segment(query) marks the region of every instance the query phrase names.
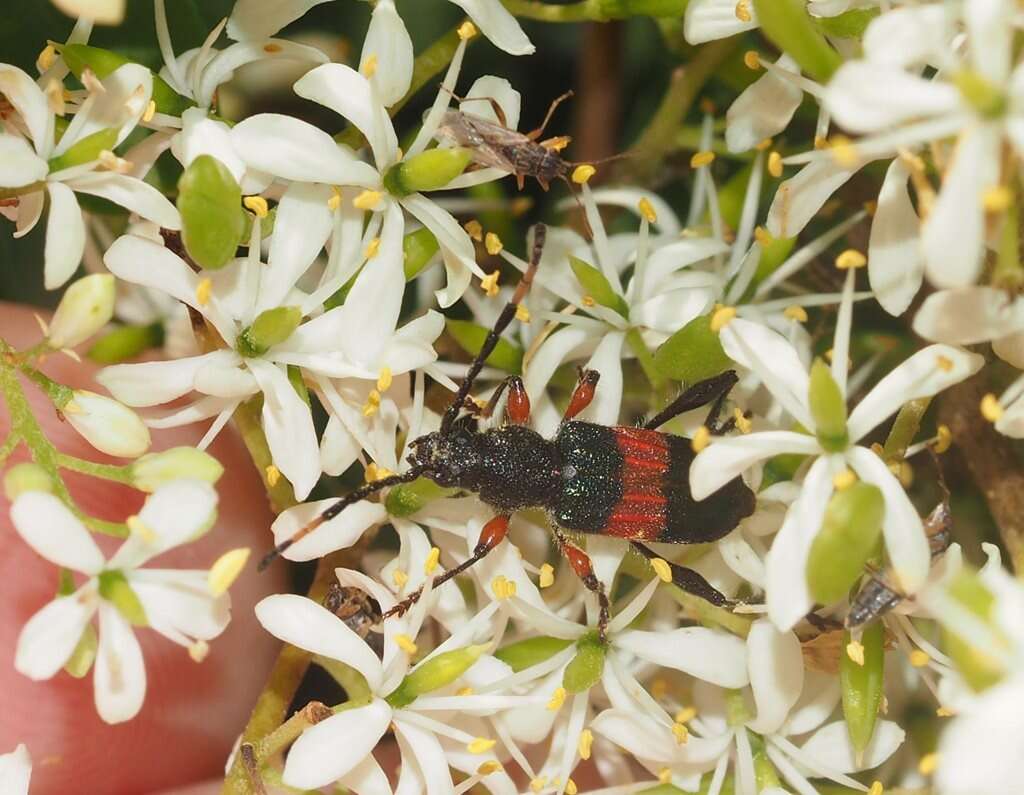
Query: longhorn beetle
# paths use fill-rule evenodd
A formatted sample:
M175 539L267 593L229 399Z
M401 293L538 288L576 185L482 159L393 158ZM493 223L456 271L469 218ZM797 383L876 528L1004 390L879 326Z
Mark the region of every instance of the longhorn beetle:
M513 375L502 382L484 408L464 411L464 404L482 367L528 291L538 267L547 229L537 224L528 266L444 413L439 430L412 440L409 471L371 482L337 501L261 560L261 569L288 547L353 504L383 489L425 477L440 485L473 491L498 514L485 524L471 556L432 580L434 588L472 567L505 539L513 512L530 507L544 509L550 517L555 543L585 587L596 594L599 604L599 633L604 638L610 604L603 584L595 576L589 556L564 531L622 537L649 560L657 556L642 541L685 544L712 542L724 537L755 509L755 496L738 476L702 502L695 501L690 494L689 471L694 455L690 439L654 430L681 413L709 404L713 405L705 424L716 433L725 432L734 420L717 427L718 413L738 376L731 370L692 385L642 427L609 427L573 419L592 401L600 374L593 370L583 370L555 438L547 439L528 427L530 403L521 378ZM727 603L726 598L694 570L669 563L674 584L718 606ZM478 416L489 417L506 389L508 424L482 431L478 427ZM420 597L421 588L383 615L403 615Z

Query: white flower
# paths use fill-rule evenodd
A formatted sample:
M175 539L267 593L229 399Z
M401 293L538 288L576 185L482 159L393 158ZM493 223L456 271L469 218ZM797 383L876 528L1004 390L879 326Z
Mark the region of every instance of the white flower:
M116 400L85 390L74 390L71 401L63 407L63 416L94 448L110 455L127 458L135 458L148 451L151 441L149 431L136 413Z
M148 626L200 657L207 641L221 634L229 620L230 596L211 592L206 571L146 569L141 567L154 556L189 541L208 530L216 509L216 493L207 482L182 480L167 485L149 497L137 517L128 520L133 533L110 559L106 561L86 528L56 496L43 492L27 492L18 497L11 509L11 518L19 534L37 553L57 565L85 575L86 579L73 593L62 594L36 613L20 632L15 653L15 669L34 680L50 679L71 659L93 616L99 614L99 633L94 672L95 703L100 716L110 724L129 720L141 710L146 690L146 676L141 650L131 624Z
M66 290L48 326L47 337L50 346L56 349L71 348L91 337L110 321L113 314L115 298L115 280L110 274L95 274L78 280Z
M794 347L780 334L750 321L735 318L720 334L725 352L739 364L756 372L777 401L806 431L765 431L716 440L697 456L691 468L691 487L695 499L702 499L756 463L786 452L816 457L806 472L800 496L792 504L767 558L766 579L768 613L779 628L787 631L807 613L812 604L805 573L807 556L835 487L832 480L848 468L883 492L885 503L883 530L888 554L904 592L913 593L926 579L931 558L919 516L895 476L873 451L856 443L908 400L932 395L970 376L983 365L983 357L950 346L935 345L922 349L888 374L863 398L845 423L845 439L822 442L816 436L816 422L810 406L808 372ZM854 271L849 271L836 327L831 375L845 401Z
M686 5L684 35L691 45L728 37L757 28L759 24L754 6L753 0L692 0ZM812 16L831 17L840 15L851 9L878 6L877 0L807 0L807 10Z
M19 744L14 751L0 756L0 795L28 795L32 768L32 762L28 750L24 744Z
M27 234L39 220L46 195L50 203L44 258L45 287L55 290L72 275L82 259L87 233L75 192L98 196L109 200L168 229L181 229L179 212L159 191L137 178L105 168L122 168L110 152L134 130L150 100L153 77L147 68L136 64L124 64L105 78L98 89L85 98L65 132L55 143L55 115L47 94L22 69L0 63L0 91L17 111L17 117L4 120L0 141L0 187L22 188L42 183L39 189L20 195L15 209L5 208L5 215L16 223L16 238ZM63 107L63 84L54 80L52 86ZM93 150L97 140L93 135L110 135L100 150Z

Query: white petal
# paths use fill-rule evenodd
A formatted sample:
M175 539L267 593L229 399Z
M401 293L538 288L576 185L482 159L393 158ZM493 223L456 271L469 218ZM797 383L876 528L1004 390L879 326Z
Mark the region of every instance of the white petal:
M746 658L746 648L742 640L725 632L699 627L691 627L664 632L652 632L629 630L616 636L614 645L628 650L645 660L688 673L702 680L728 688L744 687L749 682Z
M331 414L320 439L320 450L321 466L324 473L330 476L339 476L355 462L361 449L359 442L336 415ZM312 557L320 557L319 553Z
M240 362L240 357L232 351L221 350L199 356L173 360L109 366L100 371L96 379L119 400L127 405L138 407L162 404L186 394L194 388L196 373L205 368L230 368Z
M511 130L518 129L521 110L521 94L513 88L510 82L504 78L488 75L476 79L459 106L461 111L475 115L495 123L500 123L490 102L475 98L490 98L495 100L504 113L506 127Z
M876 486L882 491L885 501L885 512L883 520L883 530L887 554L892 565L894 578L905 594L912 594L924 584L930 568L930 551L919 515L907 496L903 487L884 462L872 451L860 446L849 449L847 455L850 465L861 479Z
M208 108L219 85L231 79L236 68L255 61L295 61L321 64L330 60L327 55L317 48L282 39L270 39L265 41L249 41L236 43L217 53L203 68L200 74L195 99L201 107Z
M887 374L860 402L850 415L847 426L851 442L857 442L908 401L932 396L969 377L978 371L984 363L984 356L950 346L938 344L920 350Z
M230 170L237 181L241 182L245 173L245 164L236 151L232 142L231 129L226 123L209 118L207 109L195 107L185 110L181 117L182 121L182 130L171 139L171 150L183 167L187 168L196 157L205 154L213 156L223 165Z
M993 352L1001 359L1018 369L1024 370L1024 330L993 339L992 344Z
M379 65L370 79L382 103L386 106L394 105L408 92L412 79L414 54L412 41L404 24L391 0L384 0L375 6L363 44L359 71L364 72L364 66L369 58L374 57Z
M251 359L248 364L264 395L262 422L274 463L284 476L291 482L297 499L305 499L321 475L319 460L319 446L310 408L295 390L282 367L257 359Z
M152 88L152 72L140 64L124 63L102 80L104 91L90 94L73 118L54 149L54 155L61 155L72 146L86 137L101 130L112 128L118 129L116 143L120 144L132 130L144 112L150 99Z
M1015 11L1014 4L1005 0L974 0L964 3L964 20L966 24L967 35L971 43L969 54L973 66L981 76L997 85L1002 84L1010 74L1012 36L1007 33L1012 24Z
M139 416L130 408L111 398L83 390L75 390L73 397L73 404L77 410L64 412L66 421L96 449L109 455L127 458L134 458L143 454L149 449L151 442L149 431Z
M925 300L914 319L913 330L918 334L928 339L946 343L967 345L1002 337L1024 329L1024 301L1016 299L1003 290L987 287L964 287L964 288L936 291Z
M7 134L0 134L0 186L7 187L21 187L45 179L48 172L48 165L46 161L36 155L26 140L18 136Z
M908 121L954 113L960 108L961 98L958 90L950 83L922 78L898 68L863 60L852 60L843 64L831 78L826 88L824 101L827 109L840 125L851 132L872 132Z
M379 687L383 673L380 662L367 643L353 631L338 617L311 599L293 594L279 594L264 598L254 608L257 619L267 631L285 642L314 653L342 662L355 668L366 678L371 690L375 691Z
M143 607L150 628L175 642L189 644L195 639L212 640L222 633L230 621L230 595L226 593L216 598L210 593L207 581L208 572L199 570L194 571L141 569L131 572L126 578Z
M484 35L497 47L513 55L527 55L534 52L535 48L520 26L518 22L504 7L499 0L450 0L456 5L463 9Z
M338 144L325 132L303 121L284 115L267 113L251 116L233 127L231 131L232 141L237 151L249 167L289 180L344 185L355 185L370 188L379 186L380 176L374 168L358 160L349 149Z
M288 24L299 18L311 8L329 0L274 0L270 2L263 0L236 0L227 24L227 35L237 41L262 39L275 34Z
M47 187L50 203L44 252L44 282L47 289L55 289L65 283L76 271L83 256L85 244L85 226L80 207L71 188L59 182L48 182Z
M111 172L90 172L66 181L67 185L75 191L90 194L104 198L148 220L168 229L175 230L181 229L181 218L175 206L154 187L137 178Z
M437 360L437 353L432 346L444 330L444 315L430 309L428 312L404 325L394 334L381 355L381 360L388 363L393 375L409 372L423 367Z
M47 99L40 88L30 76L18 67L7 64L0 64L0 94L4 95L24 121L37 153L41 158L48 159L51 155L54 137L54 115L49 108Z
M454 787L449 766L442 747L436 735L408 721L402 721L396 714L395 725L395 732L404 760L408 758L416 763L425 783L424 795L453 795Z
M767 215L766 226L773 237L795 237L817 213L834 192L849 180L858 168L843 168L830 157L816 159L805 166L794 176L780 184Z
M752 624L747 639L748 669L751 687L757 709L756 718L747 724L749 728L761 734L775 733L786 720L790 710L799 698L803 687L804 667L800 642L793 632L779 632L768 619L760 619Z
M71 595L54 599L31 617L22 629L18 637L14 662L14 666L18 672L36 681L49 679L59 671L71 656L96 608L95 595L90 593L86 598L86 590L93 588L88 583L80 592Z
M736 15L736 3L729 0L691 0L685 10L684 36L689 44L698 44L717 39L725 38L757 27L758 23L753 7L748 3L748 7L751 17L750 21L742 21Z
M99 608L99 641L93 675L95 704L100 717L107 723L120 723L134 718L142 706L146 691L146 673L141 649L130 624L113 605L101 601Z
M316 184L310 185L297 182L289 186L278 204L274 230L271 240L267 266L261 273L257 312L284 304L287 296L299 279L313 263L327 240L333 227L332 213L326 204L332 193L328 185Z
M868 61L898 67L917 65L932 59L939 48L946 48L949 30L946 11L941 5L894 7L873 19L865 31L863 39L864 56Z
M0 782L3 782L4 790L4 795L28 795L32 768L32 761L25 744L19 744L14 751L0 756Z
M790 711L789 717L781 731L784 735L800 735L813 730L823 724L833 713L841 697L839 679L833 675L812 671L804 671L804 687L799 699Z
M809 435L786 431L771 431L739 436L716 439L696 456L690 469L690 484L694 499L701 500L710 495L754 464L782 453L813 454L819 450L816 440Z
M401 200L402 206L436 236L439 242L446 269L447 281L445 289L436 292L440 308L447 308L459 298L468 286L472 275L476 275L481 278L485 275L475 261L475 252L472 241L466 232L453 216L434 202L420 194L413 194Z
M60 499L54 495L39 491L30 491L18 496L11 508L11 519L20 536L39 554L56 565L88 574L95 574L104 568L105 558L89 532Z
M780 75L774 70L767 70L765 74L745 89L730 106L726 115L726 144L730 152L743 152L752 148L765 139L775 136L785 129L803 98L803 91L791 81ZM781 68L798 74L798 69L791 59L784 55L776 63Z
M980 273L984 252L984 215L982 201L983 193L998 182L1001 145L998 127L987 124L977 124L963 131L958 141L952 162L945 174L940 194L922 228L922 244L927 276L938 287L957 287L971 285Z
M897 158L889 166L878 197L878 204L872 223L868 251L868 273L872 289L883 308L892 315L899 316L907 309L920 287L923 279L924 265L919 246L920 222L912 204L907 186L909 172L903 161Z
M301 540L292 545L283 555L290 560L301 561L316 559L332 551L350 547L371 527L381 524L388 518L384 504L362 501L348 507ZM275 520L272 527L275 543L280 543L289 538L300 528L338 500L328 499L296 506L281 513Z
M35 226L42 214L47 194L42 190L38 190L20 197L18 207L14 209L15 230L12 237L18 239L29 233ZM11 208L0 207L0 213L9 218L12 217L4 211Z
M622 364L621 357L625 334L621 332L614 332L603 336L594 353L585 365L585 369L595 370L602 375L592 403L580 414L579 419L605 425L618 425L622 400L623 384Z
M352 770L369 756L387 729L392 717L392 708L381 699L376 699L370 704L338 713L304 731L289 751L282 780L286 785L306 790L323 787L332 783Z
M372 755L368 756L338 780L339 787L350 790L358 795L392 795L392 790L387 776Z
M845 722L839 721L826 725L813 734L801 747L805 755L812 756L822 769L844 773L850 773L874 768L886 761L901 746L906 733L895 722L880 720L876 725L872 739L863 753L863 758L857 763L857 755L851 743Z

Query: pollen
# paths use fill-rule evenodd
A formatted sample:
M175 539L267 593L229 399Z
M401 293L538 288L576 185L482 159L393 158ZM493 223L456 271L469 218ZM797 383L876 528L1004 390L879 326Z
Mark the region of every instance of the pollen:
M592 165L586 163L575 168L572 173L571 178L574 183L582 185L587 183L596 173L596 168Z
M209 301L212 290L212 281L208 276L199 281L196 290L196 301L201 306L205 306Z
M578 788L572 778L567 778L565 790L566 795L577 795L578 791Z
M376 73L378 66L378 58L376 54L370 54L366 59L360 70L365 77L370 78Z
M365 210L371 210L375 208L377 204L381 201L382 195L381 191L369 190L362 190L353 200L352 204L356 209Z
M243 198L243 205L252 212L259 218L266 218L269 212L268 203L264 197L256 195L251 195Z
M381 395L379 391L373 388L369 393L365 402L362 408L362 413L364 417L371 417L378 411L381 401Z
M335 211L340 207L341 201L341 193L338 187L332 185L332 195L327 201L328 210Z
M659 783L666 785L670 784L672 780L672 773L671 768L667 767L662 767L658 772L658 777Z
M477 28L473 23L467 20L460 25L457 31L460 40L466 41L477 35Z
M929 753L921 758L918 765L918 770L921 775L926 776L933 774L937 767L939 759L938 754L934 753Z
M753 50L749 50L744 53L743 60L744 64L751 70L757 70L761 68L761 64L759 54Z
M857 481L857 477L850 469L845 469L833 476L833 485L837 491L843 491L854 485Z
M868 791L867 795L883 795L884 791L883 785L880 783L882 782L875 780Z
M539 588L545 588L550 587L554 582L554 567L549 563L545 563L540 567L539 576Z
M689 739L689 731L682 723L674 722L672 728L672 732L678 745L683 745L687 743Z
M150 100L147 105L145 110L141 118L142 122L147 123L153 119L157 109L156 103L154 100Z
M678 711L674 719L676 723L684 724L694 719L697 714L697 710L693 707L685 707Z
M840 167L847 168L853 168L859 163L860 157L855 145L848 139L844 136L835 136L830 143L830 147L833 159Z
M508 579L501 574L491 581L491 588L494 595L499 601L507 599L515 595L517 590L517 586L515 582Z
M1008 187L1000 185L996 185L985 190L982 195L982 204L985 211L991 213L999 213L1004 212L1011 206L1013 199L1013 195L1011 191Z
M475 691L472 687L466 686L458 689L455 693L456 696L465 697L473 695Z
M567 693L564 687L558 687L554 692L546 707L549 711L556 711L561 708L565 701Z
M148 543L155 543L158 539L157 534L136 515L131 515L126 520L126 524L130 531ZM67 412L67 405L64 410L66 414L75 412Z
M44 72L52 66L57 57L56 49L53 44L49 44L38 54L36 61L36 65L40 72Z
M770 175L775 178L780 178L783 173L783 166L781 154L777 151L772 151L768 158L767 169Z
M499 254L503 248L503 244L499 236L492 232L487 232L484 243L487 253L493 256Z
M937 429L934 445L934 451L938 454L945 453L950 447L952 443L952 434L950 428L944 424L940 424Z
M399 648L405 652L410 656L414 656L418 652L418 647L408 635L404 634L397 634L395 637L395 641Z
M857 640L853 640L849 643L848 643L845 650L848 657L859 666L863 667L865 663L865 650L863 645Z
M858 268L865 266L867 262L865 255L859 251L851 248L844 251L837 256L835 260L835 266L841 270L846 270Z
M670 564L665 560L661 558L653 558L650 562L652 568L660 580L666 583L672 582L672 572Z
M496 740L482 737L477 737L465 746L469 752L473 754L480 754L485 753L496 745Z
M495 760L489 760L482 763L476 770L477 775L486 776L495 773L502 769L501 764Z
M532 779L529 786L532 792L539 793L544 789L549 779L545 776L539 776Z
M769 245L774 239L765 227L761 226L756 226L753 233L756 241L763 246Z
M436 547L432 547L424 563L424 573L428 575L432 574L439 564L440 550Z
M400 589L404 587L408 581L408 574L403 570L399 568L395 568L392 573L392 579L395 585Z
M265 478L268 485L272 488L280 481L281 473L279 469L271 463L265 469Z
M1002 416L1004 412L1003 408L994 394L988 393L982 399L980 405L980 410L983 417L989 422L994 423L998 421Z
M956 712L951 709L947 707L939 707L936 711L936 716L944 718L948 717L952 717L956 715Z
M589 295L584 295L582 299L582 303L584 307L593 307L596 303L595 299Z
M381 243L381 239L378 237L374 237L368 244L364 253L365 259L369 260L374 258L378 254Z
M374 482L394 475L395 473L388 468L380 466L373 462L371 462L365 469L364 475L367 482Z
M647 197L644 197L639 200L638 207L639 211L644 218L650 223L656 223L657 219L657 215L653 205Z
M757 143L754 147L755 150L760 151L766 151L772 146L773 142L772 138L768 137L763 139Z
M250 556L250 549L244 547L230 550L219 557L212 565L207 576L207 588L213 596L218 597L225 593L234 582L243 570Z
M188 646L188 653L190 658L196 663L201 663L207 656L209 652L209 644L203 640L196 640Z
M666 679L658 677L651 684L650 690L652 697L659 701L667 695L669 688L669 684Z
M733 415L736 427L742 434L749 434L752 429L752 422L739 407L734 409Z
M583 729L580 735L578 743L578 749L579 755L582 760L588 760L591 755L593 740L593 732L589 729Z
M475 241L480 242L483 240L483 230L482 226L478 220L472 219L464 224L464 228L468 235Z
M387 391L391 386L393 382L393 378L391 370L389 367L385 366L379 372L376 384L377 390L382 393Z
M806 323L808 320L808 315L804 307L796 305L791 305L784 310L784 316L789 319L801 323Z
M529 323L531 319L530 313L527 307L522 304L518 304L516 308L515 318L521 322L525 323Z
M939 355L936 362L938 368L947 373L953 371L954 364L952 360L945 356Z
M921 668L927 666L931 660L931 657L927 653L920 649L915 649L909 656L909 660L912 666L916 668Z
M710 330L715 333L719 332L727 326L737 315L736 307L720 306L713 313L710 322Z
M498 283L500 275L499 271L497 269L481 279L481 287L488 297L493 297L497 296L499 291L498 287Z
M711 151L700 151L691 156L690 163L691 168L700 168L711 164L715 158L715 153Z
M744 23L748 23L752 21L752 16L748 0L740 0L736 4L734 11L736 19Z
M696 431L691 441L691 449L697 454L707 447L710 441L710 432L708 428L702 425Z
M819 150L823 150L828 148L829 144L828 140L824 136L816 135L813 141L813 145L814 149Z

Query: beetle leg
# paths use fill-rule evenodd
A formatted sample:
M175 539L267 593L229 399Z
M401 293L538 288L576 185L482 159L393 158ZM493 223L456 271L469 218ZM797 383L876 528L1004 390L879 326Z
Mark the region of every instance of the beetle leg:
M570 541L560 528L555 525L552 529L557 546L585 587L597 596L599 607L598 634L601 642L605 643L607 639L607 628L610 618L608 597L604 586L594 573L590 557L584 550Z
M707 601L716 606L727 606L731 604L730 600L723 594L711 585L704 577L694 570L665 560L669 565L672 575L672 582L683 590ZM661 557L652 550L636 541L630 541L632 547L649 560Z
M714 402L709 418L714 420L729 392L739 379L734 370L728 370L720 374L698 382L684 390L666 407L642 426L646 429L655 429L681 414Z
M579 379L563 417L563 421L567 421L578 415L592 402L600 376L599 372L595 370L580 370Z
M554 100L549 107L542 124L534 130L525 135L531 140L536 140L542 135L544 130L551 119L558 106L565 100L573 96L574 92L570 90L566 92Z
M480 101L485 101L489 103L500 125L507 128L507 118L501 106L495 98L490 96L480 97L462 97L447 89L442 89L447 91L453 98L461 103Z
M529 422L531 408L529 398L520 376L507 376L498 386L481 413L482 418L490 418L496 409L501 396L507 388L509 392L509 397L506 406L506 417L515 425L525 425Z

